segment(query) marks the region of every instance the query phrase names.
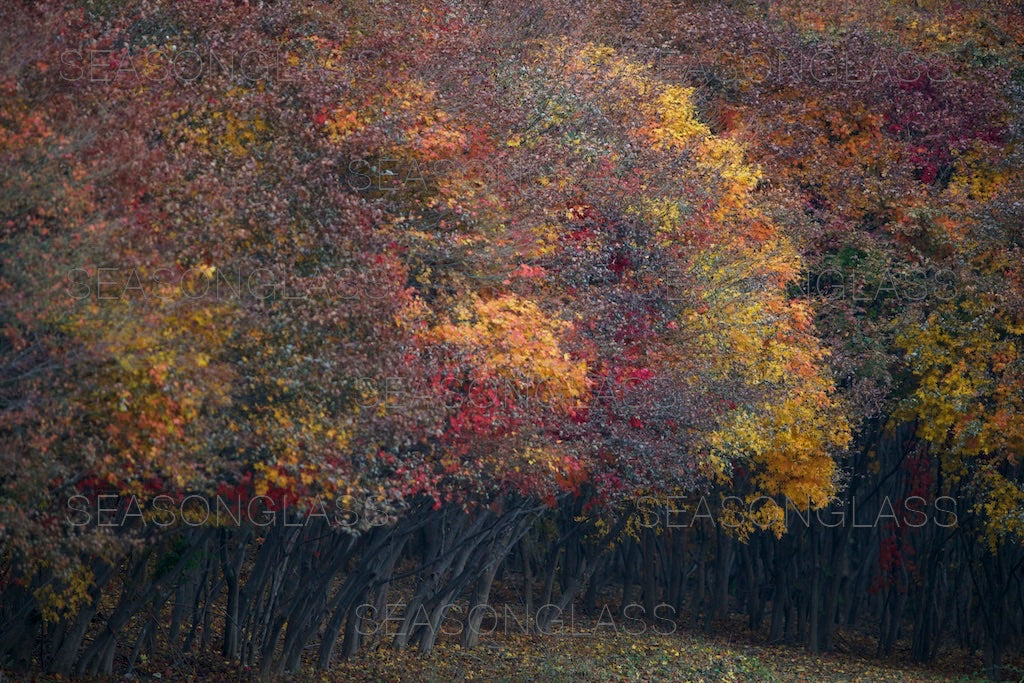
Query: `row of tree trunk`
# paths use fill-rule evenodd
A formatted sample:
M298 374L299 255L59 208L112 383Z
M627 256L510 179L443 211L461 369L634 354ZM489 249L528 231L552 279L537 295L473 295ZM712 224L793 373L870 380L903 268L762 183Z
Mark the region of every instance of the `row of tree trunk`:
M320 669L369 645L430 651L440 638L457 637L464 647L476 646L481 634L511 627L551 634L582 614L599 628L671 631L679 627L709 629L730 615L744 614L749 627L775 640L826 652L836 646L837 626L876 629L878 657L889 656L904 638L915 660L928 661L947 645L982 652L990 675L997 678L1005 652L1024 634L1024 549L1012 541L985 542L972 509L957 505L955 526L948 513L927 509L926 520L895 513L920 482L902 463L917 445L900 433L888 436L849 463L850 476L842 496L829 510L792 515L786 535L759 530L741 541L712 515L677 523L640 524L637 509L627 506L599 518L584 513L587 496L564 497L552 508L526 498L513 498L473 511L421 502L392 524L356 534L315 522L298 526L187 527L171 533L141 532L141 543L115 561L98 557L83 558L94 577L84 606L56 621L45 619L37 595L54 577L44 572L19 577L17 566L7 566L0 603L0 664L16 670L40 669L64 675L131 671L143 657L170 657L183 666L196 652L213 650L263 676L296 670L311 657ZM955 503L958 491L939 480L931 480L931 497L944 490ZM501 601L491 598L499 585Z

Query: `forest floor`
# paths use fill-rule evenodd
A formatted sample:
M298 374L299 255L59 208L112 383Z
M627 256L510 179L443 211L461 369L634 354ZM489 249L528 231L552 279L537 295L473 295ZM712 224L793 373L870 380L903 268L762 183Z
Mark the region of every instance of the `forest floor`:
M715 623L712 635L693 625L692 616L680 615L679 621L626 619L611 611L589 616L570 609L542 635L523 629L523 614L498 608L492 619L484 622L478 646L465 650L458 645L460 622L454 618L445 621L433 652L426 657L414 648L399 652L389 647L397 622L381 621L379 630L351 660L337 660L328 672L313 671L316 648L310 648L302 674L274 677L274 683L460 683L464 681L523 683L595 682L604 683L633 681L714 683L893 682L921 683L985 681L980 653L968 654L947 641L940 650L940 658L925 666L910 660L909 641L898 639L894 654L887 658L875 658L876 636L868 631L835 630L833 652L815 655L799 645L769 642L767 629L749 630L746 617L737 614ZM192 653L177 652L174 657L140 657L132 673L117 678L124 681L211 683L258 682L257 672L213 653L218 648L211 646ZM0 683L11 681L55 683L69 680L58 676L13 674L0 670ZM1003 680L1024 682L1024 658L1013 658L1004 665ZM111 677L72 677L83 683L98 683ZM115 670L127 668L127 662L118 661Z
M816 655L794 646L758 644L687 632L634 635L606 632L541 635L503 634L481 639L479 647L464 651L453 643L440 643L428 658L412 652L397 653L387 648L367 652L350 661L342 662L325 676L309 679L334 683L344 681L400 681L404 682L495 681L521 682L542 681L706 681L765 682L856 681L861 682L894 681L919 682L984 680L980 673L947 675L942 670L964 671L969 662L938 662L927 668L917 667L898 654L886 661L842 652Z
M909 662L908 652L899 652L887 659L875 659L862 650L872 646L868 636L857 642L837 637L837 652L816 655L794 645L758 643L749 631L734 638L706 635L698 631L632 634L607 627L595 628L593 620L586 624L563 624L561 631L542 636L497 630L471 649L459 648L456 637L441 638L429 657L412 650L397 652L388 647L367 648L354 658L336 663L329 671L276 677L275 682L318 683L392 682L427 683L452 683L466 681L524 683L660 681L713 683L724 682L900 682L915 683L984 681L978 661L971 657L945 658L926 667ZM120 679L127 681L224 681L257 681L255 672L209 654L182 657L173 663L142 658L133 674ZM68 679L42 675L24 678L0 672L0 682L27 680L49 683ZM1024 680L1019 668L1008 666L1003 680ZM96 682L110 678L85 677L71 679Z

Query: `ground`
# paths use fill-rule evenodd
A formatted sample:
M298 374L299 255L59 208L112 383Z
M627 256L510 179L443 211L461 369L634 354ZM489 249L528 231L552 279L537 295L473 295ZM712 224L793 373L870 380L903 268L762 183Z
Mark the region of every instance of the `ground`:
M468 681L523 683L660 681L704 683L733 682L898 682L915 683L983 681L982 675L948 675L941 671L980 670L980 663L961 656L960 661L939 661L928 667L914 666L902 652L889 659L877 659L860 653L871 644L869 638L837 645L844 651L817 655L792 646L759 644L746 634L733 639L693 632L631 634L610 629L595 631L591 623L548 635L497 632L472 649L463 650L453 640L441 640L433 653L425 657L414 650L397 652L388 647L367 650L352 660L339 662L325 673L306 672L276 680L304 683L354 683L358 682L449 683ZM217 682L256 680L255 672L239 669L233 663L202 656L195 659L188 657L173 663L141 661L134 676L124 680ZM41 683L61 680L47 675L30 679Z
M312 680L329 681L438 681L694 681L772 681L787 682L810 681L970 681L982 678L969 676L948 677L932 669L915 668L908 663L866 659L846 654L815 655L791 647L744 644L688 633L635 635L606 633L563 636L500 636L466 652L453 644L442 644L430 657L424 658L415 653L396 653L388 649L367 653L352 661L341 663L328 674Z

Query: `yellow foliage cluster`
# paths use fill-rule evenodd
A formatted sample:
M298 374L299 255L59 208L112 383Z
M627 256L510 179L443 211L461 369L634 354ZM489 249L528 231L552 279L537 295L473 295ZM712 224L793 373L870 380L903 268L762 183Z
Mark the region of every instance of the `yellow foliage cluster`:
M711 135L710 129L697 119L692 103L694 89L677 86L669 86L658 96L656 108L657 122L648 134L653 145L668 148L684 148L689 145L696 139L704 139Z
M508 382L508 387L525 395L535 396L554 405L569 406L584 399L587 392L587 364L574 359L560 348L560 339L572 328L569 323L549 317L535 303L512 294L506 294L490 300L476 297L456 310L454 320L437 325L427 333L432 341L451 344L470 351L478 358L485 373Z
M965 481L976 490L980 501L976 510L984 513L986 538L993 544L1007 534L1024 537L1024 493L1019 484L1001 474L1004 463L1015 464L1024 450L1024 425L1019 416L1024 413L1024 396L1021 392L1021 361L1012 321L999 316L981 315L984 304L980 298L950 303L942 309L931 313L922 325L907 330L896 339L904 350L917 379L917 386L895 415L894 420L917 420L919 437L933 444L941 455L944 474L952 482Z
M92 599L89 592L94 579L93 571L85 564L74 564L66 578L51 581L46 583L35 590L35 596L37 604L44 621L54 623L69 615L77 614Z
M184 110L173 112L170 117L169 125L172 129L178 126L181 134L188 143L203 149L237 158L250 158L254 147L259 144L269 132L269 127L263 118L254 114L238 115L235 108L225 105L203 111L194 111ZM241 88L234 88L224 94L228 98L244 98L251 91Z
M720 428L708 437L710 447L730 460L749 461L754 465L754 482L765 495L782 495L798 501L808 500L816 507L825 505L834 492L835 456L850 442L850 427L835 398L833 384L822 364L825 355L810 331L810 313L804 303L786 300L779 286L794 275L785 265L797 260L791 245L781 242L763 250L744 249L737 255L711 251L696 263L694 273L704 281L704 309L690 311L685 320L687 329L698 337L702 347L714 350L711 373L722 378L742 378L747 386L758 388L753 401L730 412ZM766 275L774 273L778 281L765 280Z
M104 462L102 470L118 472L136 487L147 477L161 476L177 486L187 486L195 470L182 467L179 457L183 453L203 452L201 427L194 431L190 426L199 421L202 410L228 405L228 384L233 373L230 365L216 358L232 332L232 309L223 303L191 299L180 284L164 285L144 302L123 300L110 303L81 300L75 316L62 316L56 322L95 356L101 381L90 397L95 409L114 416L107 429L107 437L118 452L117 461Z
M999 542L1007 537L1019 539L1024 537L1024 494L1019 485L1003 476L989 467L985 467L976 480L981 493L980 500L973 511L981 513L984 525L984 532L990 548L994 553Z

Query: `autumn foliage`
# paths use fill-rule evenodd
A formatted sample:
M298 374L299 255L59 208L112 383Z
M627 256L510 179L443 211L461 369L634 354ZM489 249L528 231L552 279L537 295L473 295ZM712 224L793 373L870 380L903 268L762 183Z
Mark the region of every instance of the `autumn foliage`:
M982 646L991 672L1024 626L1001 596L1022 594L1024 369L1021 252L1021 16L958 5L951 10L886 0L840 15L829 2L735 3L544 3L522 12L487 3L115 3L19 2L1 9L0 142L0 666L79 675L136 669L147 655L211 650L266 675L334 662L370 644L361 624L399 589L407 608L388 644L430 651L455 604L486 605L499 568L521 573L525 604L589 605L617 581L623 606L637 585L650 614L657 599L702 616L706 627L735 608L757 629L769 609L771 636L830 650L835 625L869 611L884 655L910 622L915 659L932 659L944 622L936 591L947 590L962 647ZM881 522L868 529L794 523L786 510L818 519L860 499ZM700 499L719 521L681 529L646 523L669 506ZM917 502L931 510L951 499L957 523L908 524ZM480 614L467 611L462 645L479 639Z

